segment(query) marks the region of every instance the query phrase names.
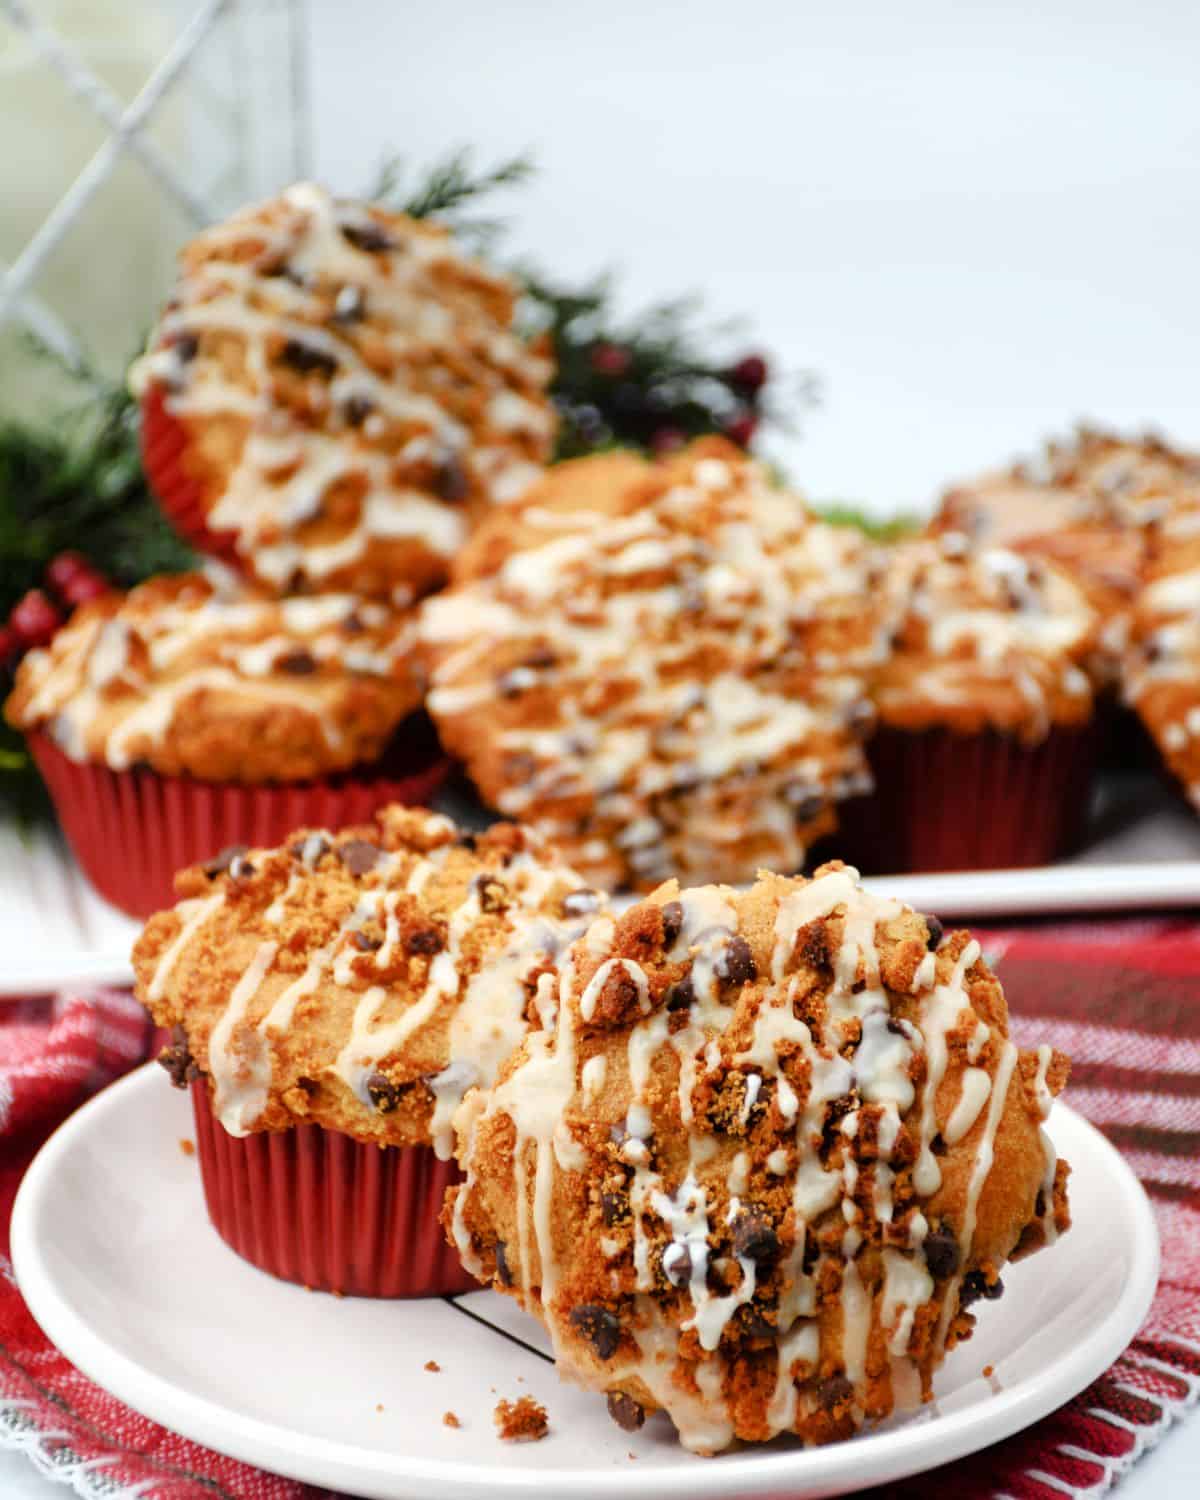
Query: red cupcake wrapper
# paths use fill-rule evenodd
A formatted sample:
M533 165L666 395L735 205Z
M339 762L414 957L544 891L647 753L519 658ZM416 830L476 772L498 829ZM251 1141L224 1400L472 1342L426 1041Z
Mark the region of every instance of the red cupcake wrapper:
M191 1085L199 1159L209 1218L221 1237L241 1257L271 1275L315 1290L378 1298L445 1296L478 1289L479 1284L464 1268L443 1235L439 1217L446 1190L462 1179L455 1162L438 1160L431 1146L380 1147L313 1125L234 1138L213 1118L207 1082L201 1079Z
M450 762L440 756L409 774L395 775L367 767L322 781L285 785L240 785L161 776L145 768L116 772L101 764L71 761L45 733L29 734L27 743L53 798L60 824L84 872L102 896L131 915L142 919L174 902L174 874L233 845L269 848L281 844L295 829L306 826L335 829L368 821L377 809L392 802L421 806L436 792L449 772Z
M837 851L866 873L909 873L1033 867L1053 862L1078 843L1085 825L1098 744L1093 724L1079 728L1055 727L1041 743L1031 747L1010 736L991 731L965 736L941 729L909 732L885 727L865 746L877 787L874 794L843 805Z
M143 396L141 404L140 444L143 468L161 507L176 530L199 550L219 558L233 567L239 566L234 533L213 531L208 527L205 487L199 479L189 473L185 459L190 440L186 427L166 409L166 394L159 385L151 385Z

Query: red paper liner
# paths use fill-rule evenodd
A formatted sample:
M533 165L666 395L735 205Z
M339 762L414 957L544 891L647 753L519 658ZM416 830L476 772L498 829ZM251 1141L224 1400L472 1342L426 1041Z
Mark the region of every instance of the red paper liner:
M439 1217L446 1190L462 1179L454 1161L439 1161L431 1146L379 1147L315 1125L300 1125L282 1132L260 1132L239 1139L228 1134L212 1114L207 1082L199 1079L191 1088L202 1180L210 1220L225 1242L245 1260L274 1276L312 1289L347 1295L390 1298L454 1295L479 1288L444 1237Z
M161 776L145 768L116 772L101 764L70 760L45 733L29 734L28 746L50 791L61 827L87 877L103 897L134 917L143 918L174 903L174 873L234 845L269 848L280 845L295 829L306 826L333 829L368 821L377 809L392 802L418 806L428 801L447 776L451 764L442 755L402 776L369 766L321 781L287 785L240 785Z
M208 527L205 487L199 479L189 473L185 459L190 440L186 426L166 409L166 394L160 386L150 385L141 401L140 441L143 466L149 483L163 510L176 530L198 549L235 567L240 566L233 532L214 532Z
M1079 728L1055 727L1041 744L1029 747L1013 737L990 731L966 736L942 729L910 732L883 727L865 747L877 787L874 794L842 805L835 852L868 873L907 873L1035 867L1053 862L1079 843L1086 822L1097 750L1097 734L1092 724Z

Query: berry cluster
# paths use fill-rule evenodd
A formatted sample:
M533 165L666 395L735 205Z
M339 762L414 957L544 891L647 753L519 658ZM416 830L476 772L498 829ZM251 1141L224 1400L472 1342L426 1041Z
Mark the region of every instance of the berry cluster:
M79 552L62 552L52 560L45 570L45 588L33 588L24 594L10 612L6 624L0 627L0 670L8 670L28 651L47 645L67 615L75 608L107 592L112 587L99 571Z

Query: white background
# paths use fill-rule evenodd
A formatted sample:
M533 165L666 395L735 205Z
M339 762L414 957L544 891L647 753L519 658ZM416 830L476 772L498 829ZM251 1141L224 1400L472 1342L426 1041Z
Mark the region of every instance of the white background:
M630 304L696 287L716 314L742 313L780 364L818 373L825 398L784 453L793 477L815 497L865 500L881 510L927 503L942 482L1031 447L1081 414L1121 424L1157 423L1179 439L1200 443L1200 297L1200 8L1186 0L1052 0L1037 5L939 0L816 5L775 0L693 0L687 5L608 0L468 0L435 6L364 0L312 0L317 171L341 190L365 187L387 142L421 162L466 141L491 158L532 146L543 169L538 183L512 197L519 244L549 266L578 276L609 264L623 267Z

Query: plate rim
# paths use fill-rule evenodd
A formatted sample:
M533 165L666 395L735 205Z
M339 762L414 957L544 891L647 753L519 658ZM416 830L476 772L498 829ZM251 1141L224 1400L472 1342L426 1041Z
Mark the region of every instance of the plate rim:
M111 1084L69 1116L43 1144L20 1184L12 1213L11 1252L17 1284L34 1319L53 1344L90 1379L142 1415L227 1457L305 1482L388 1500L407 1495L423 1500L432 1484L448 1500L478 1500L488 1494L519 1494L552 1484L563 1500L637 1494L644 1481L623 1469L583 1471L533 1465L491 1470L477 1461L413 1459L399 1452L384 1454L252 1417L185 1390L106 1343L60 1294L41 1261L37 1238L38 1214L52 1189L57 1166L100 1115L131 1106L158 1068L150 1062ZM770 1452L748 1449L704 1463L646 1469L646 1481L663 1500L716 1500L727 1495L764 1496L791 1482L804 1484L804 1492L837 1493L911 1476L976 1452L1032 1424L1074 1397L1112 1364L1138 1331L1152 1303L1160 1270L1160 1242L1150 1202L1129 1165L1096 1127L1060 1101L1052 1117L1104 1159L1110 1180L1120 1185L1120 1218L1131 1229L1132 1271L1114 1306L1066 1356L985 1402L959 1411L822 1447Z

